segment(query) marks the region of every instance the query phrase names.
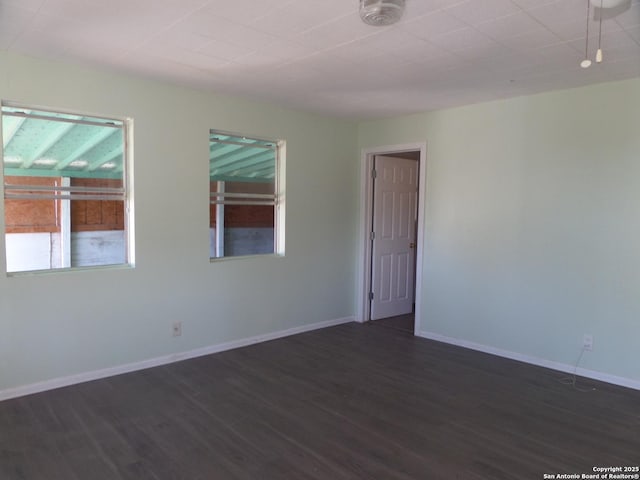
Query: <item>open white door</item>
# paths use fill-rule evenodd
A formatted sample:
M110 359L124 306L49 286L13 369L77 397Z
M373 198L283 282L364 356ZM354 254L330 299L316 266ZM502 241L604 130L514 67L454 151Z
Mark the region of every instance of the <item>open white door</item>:
M371 289L372 293L370 318L373 320L411 313L413 309L415 273L415 236L418 184L418 161L386 156L376 156L374 162L373 237L372 242L372 268Z

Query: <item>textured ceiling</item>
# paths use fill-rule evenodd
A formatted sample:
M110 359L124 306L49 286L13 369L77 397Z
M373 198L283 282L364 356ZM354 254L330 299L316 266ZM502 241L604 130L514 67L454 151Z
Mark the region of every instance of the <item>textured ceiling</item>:
M584 55L586 12L586 0L407 0L407 9L401 22L391 27L370 27L360 22L356 0L0 0L0 48L28 55L109 68L219 92L276 103L301 110L353 118L372 118L429 110L640 76L640 0L626 0L624 6L603 16L603 63L584 70L578 66ZM590 27L590 56L593 60L598 38L597 15L592 8Z

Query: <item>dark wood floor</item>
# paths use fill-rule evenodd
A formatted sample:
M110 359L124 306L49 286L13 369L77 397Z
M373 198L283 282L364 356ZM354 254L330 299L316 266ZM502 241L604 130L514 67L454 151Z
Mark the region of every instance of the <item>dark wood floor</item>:
M323 479L542 479L544 473L591 473L594 466L619 466L640 464L640 392L593 382L594 391L582 392L559 382L556 372L418 338L401 331L369 325L347 324L192 360L12 400L0 402L0 480L35 479L94 480L141 479Z
M415 317L413 313L402 315L371 321L371 323L376 326L380 326L388 328L392 328L409 332L413 334L414 332L414 327Z

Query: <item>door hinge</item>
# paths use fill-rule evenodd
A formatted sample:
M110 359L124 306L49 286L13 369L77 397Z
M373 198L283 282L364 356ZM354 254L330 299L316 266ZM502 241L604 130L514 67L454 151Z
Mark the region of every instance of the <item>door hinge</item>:
M369 292L369 300L373 300L374 298L374 294L373 292Z
M371 231L373 232L370 232L370 240L374 240L375 238L375 232Z
M377 171L376 169L372 169L372 178L375 179L377 178Z

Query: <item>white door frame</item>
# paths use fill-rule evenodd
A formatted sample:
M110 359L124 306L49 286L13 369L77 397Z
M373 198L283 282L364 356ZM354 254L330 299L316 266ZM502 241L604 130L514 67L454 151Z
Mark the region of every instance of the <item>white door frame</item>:
M373 180L371 174L375 155L391 155L404 152L419 151L419 167L417 240L416 244L415 319L414 334L418 335L421 331L422 275L422 261L424 242L424 233L425 217L424 210L426 187L426 142L420 143L403 144L362 149L361 154L361 188L360 203L361 207L358 258L358 285L356 290L358 295L356 321L363 323L370 319L370 305L369 294L371 287L371 256L372 252L370 236L372 229L373 197Z

